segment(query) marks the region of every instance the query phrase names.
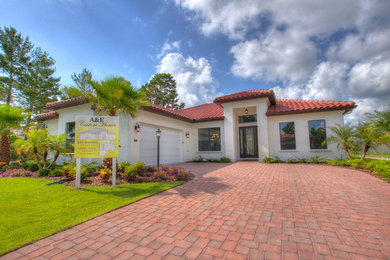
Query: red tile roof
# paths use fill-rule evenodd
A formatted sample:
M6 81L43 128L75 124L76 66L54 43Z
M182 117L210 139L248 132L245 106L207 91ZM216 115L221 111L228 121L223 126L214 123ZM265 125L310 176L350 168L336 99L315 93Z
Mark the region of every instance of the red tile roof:
M69 107L82 104L88 103L88 101L84 98L80 97L77 97L73 98L64 100L47 103L45 107L48 109L52 110L53 109L57 109Z
M54 119L58 118L59 114L55 111L51 111L49 112L36 115L35 119L39 121Z
M162 107L158 105L152 104L151 106L143 107L142 110L158 113L170 117L190 122L210 121L215 120L224 120L223 108L221 105L213 103L206 104L189 108L180 110L173 110Z
M248 90L215 98L214 103L209 103L180 110L172 110L153 104L150 106L141 108L144 110L160 114L166 116L189 122L196 122L218 120L224 120L224 113L223 106L219 103L265 97L268 97L271 104L266 114L267 116L302 113L316 112L338 110L344 110L349 111L356 107L355 103L351 101L324 101L302 100L290 100L280 99L276 100L273 90ZM73 98L65 100L59 101L46 104L46 108L53 110L78 105L88 103L87 99L81 98ZM59 117L55 111L35 116L39 120L46 120Z
M268 116L290 114L302 113L315 112L327 111L340 110L350 110L356 107L355 102L349 101L330 101L308 100L297 100L277 99L275 105L270 105L266 114Z
M214 102L218 103L235 101L251 99L264 97L268 97L271 104L275 104L275 95L272 89L267 89L263 90L249 90L235 93L223 96L218 97L214 99Z
M183 116L190 118L194 121L206 121L219 120L223 120L224 118L224 113L223 106L219 104L215 103L209 103L201 105L192 107L180 110L177 111L177 113Z

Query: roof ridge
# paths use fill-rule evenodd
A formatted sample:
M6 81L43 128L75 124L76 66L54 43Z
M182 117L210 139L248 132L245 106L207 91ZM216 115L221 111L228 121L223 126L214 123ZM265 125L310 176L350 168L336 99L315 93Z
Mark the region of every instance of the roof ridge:
M353 102L355 101L350 101L334 100L308 100L292 99L276 99L276 101L290 101L305 102Z
M195 108L203 106L212 104L219 105L220 105L220 104L212 102L207 103L203 104L202 104L186 108L185 108L178 110L174 110L177 111L184 111L186 110Z

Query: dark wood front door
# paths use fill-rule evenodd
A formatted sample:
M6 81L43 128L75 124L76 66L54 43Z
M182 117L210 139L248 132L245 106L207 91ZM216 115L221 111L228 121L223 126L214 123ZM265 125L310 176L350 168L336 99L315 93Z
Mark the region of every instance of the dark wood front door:
M240 158L257 158L258 156L258 151L257 130L257 126L251 126L247 127L240 127L239 130L240 155Z

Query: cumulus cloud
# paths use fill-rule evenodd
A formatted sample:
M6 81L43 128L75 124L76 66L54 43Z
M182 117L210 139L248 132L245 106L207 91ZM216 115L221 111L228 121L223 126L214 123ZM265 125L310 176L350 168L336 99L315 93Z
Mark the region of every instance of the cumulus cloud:
M205 35L222 34L234 41L231 51L234 59L231 70L234 76L282 84L274 88L278 98L322 99L337 100L355 100L359 107L348 118L357 118L389 102L390 98L390 21L390 1L376 0L369 1L363 0L324 1L320 0L293 0L289 1L277 0L236 0L224 1L202 0L175 0L176 4L187 10L195 23L199 24L201 33Z
M239 43L231 48L231 53L234 55L235 61L231 69L234 75L247 78L264 79L269 81L280 80L292 82L298 82L304 80L309 76L312 69L316 62L316 49L314 45L308 41L302 44L302 38L305 38L299 33L290 33L279 31L273 31L263 40L255 39Z
M195 59L191 57L185 57L180 53L167 53L162 59L157 67L158 73L170 73L175 78L177 85L177 90L180 101L185 102L187 107L209 102L211 102L220 93L216 93L217 83L212 76L212 68L208 60L204 58Z
M158 59L162 58L163 56L169 52L176 51L180 51L181 41L177 41L169 42L168 40L166 41L165 41L162 47L160 52L157 56Z

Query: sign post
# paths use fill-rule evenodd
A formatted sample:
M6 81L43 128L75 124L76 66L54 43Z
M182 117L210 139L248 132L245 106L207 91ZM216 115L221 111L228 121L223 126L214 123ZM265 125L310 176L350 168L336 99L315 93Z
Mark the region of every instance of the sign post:
M76 116L75 150L75 158L77 158L76 173L76 188L79 189L81 181L81 158L113 158L112 173L112 186L116 186L116 159L118 156L119 134L119 117L105 116Z

